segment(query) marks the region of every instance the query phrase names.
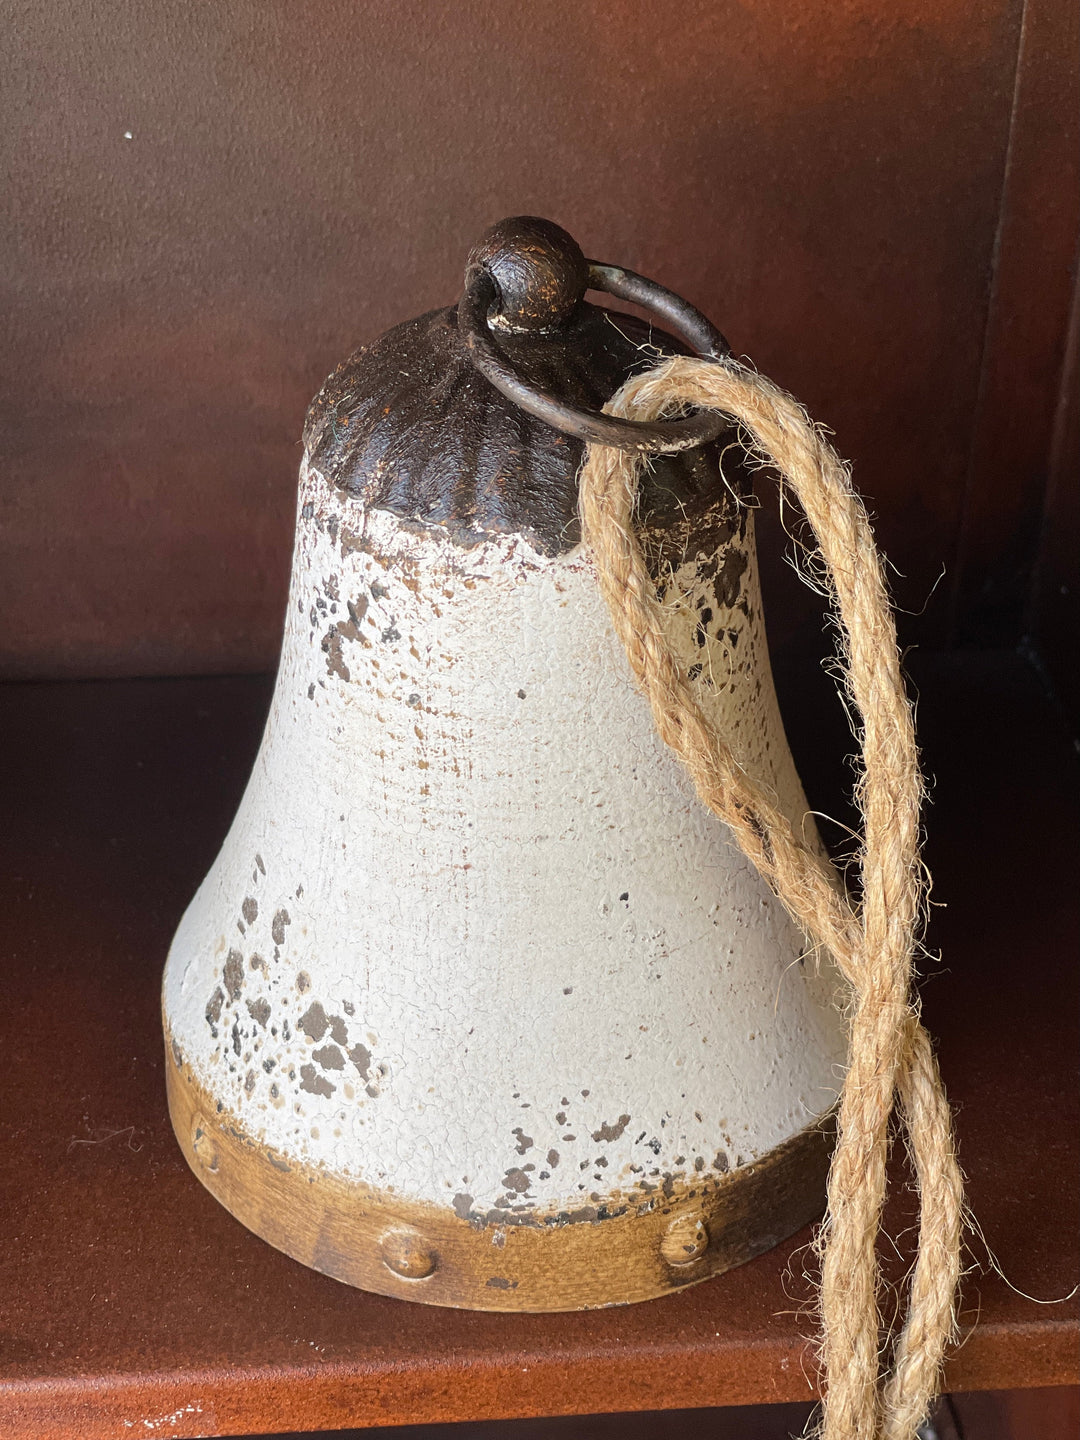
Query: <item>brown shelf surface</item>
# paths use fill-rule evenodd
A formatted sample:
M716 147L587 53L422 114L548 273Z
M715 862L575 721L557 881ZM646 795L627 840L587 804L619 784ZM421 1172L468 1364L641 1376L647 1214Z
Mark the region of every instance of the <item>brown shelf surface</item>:
M174 925L224 835L256 747L270 687L262 677L28 685L0 687L3 984L0 1191L6 1238L0 1254L0 1434L12 1437L190 1436L805 1400L812 1393L807 1232L745 1267L678 1295L629 1308L552 1317L445 1312L356 1292L284 1258L245 1231L195 1182L177 1151L166 1118L158 1006L159 974ZM938 903L931 938L945 957L924 982L924 1007L954 1103L971 1206L1011 1286L990 1268L984 1245L972 1239L961 1319L965 1338L948 1363L950 1390L1075 1384L1080 1340L1077 1303L1039 1304L1069 1292L1078 1277L1077 963L1080 902L1075 755L1031 669L1011 654L928 659L916 667L924 747L935 784L929 853ZM813 706L787 708L797 758L812 770L819 737ZM900 1275L910 1254L911 1196L898 1195L888 1215Z

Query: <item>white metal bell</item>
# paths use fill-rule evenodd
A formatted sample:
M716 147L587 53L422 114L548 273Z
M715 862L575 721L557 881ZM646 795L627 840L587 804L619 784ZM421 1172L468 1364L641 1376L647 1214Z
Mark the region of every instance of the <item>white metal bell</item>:
M163 991L171 1110L179 1141L200 1180L247 1226L303 1262L360 1287L433 1303L497 1309L564 1309L642 1299L704 1278L772 1245L820 1212L844 1035L833 969L805 956L797 930L658 738L608 619L573 519L580 445L522 413L475 371L452 309L403 325L331 376L309 416L287 621L276 691L254 771L224 847L182 921L168 958ZM671 636L717 726L803 834L814 830L784 736L766 652L750 510L726 487L713 445L657 466L643 517L647 547L670 605ZM645 327L579 302L554 338L537 324L504 330L498 343L537 385L558 374L577 399L597 405L652 354L639 350ZM510 311L518 294L499 261L523 252L521 225L498 230L481 257Z

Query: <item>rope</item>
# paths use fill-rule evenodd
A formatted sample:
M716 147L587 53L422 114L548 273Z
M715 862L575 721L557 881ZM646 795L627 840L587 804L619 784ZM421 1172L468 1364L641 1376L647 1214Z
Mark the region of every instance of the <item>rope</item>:
M777 469L810 522L826 565L841 631L846 683L861 722L862 771L856 788L864 829L860 858L862 902L856 914L827 864L807 846L757 783L742 771L723 737L711 728L665 635L664 614L633 526L642 458L606 447L590 446L582 469L580 501L583 531L615 629L650 705L657 732L688 769L701 800L731 828L740 846L813 943L829 948L851 990L848 1066L839 1102L837 1140L828 1181L828 1211L820 1233L821 1354L825 1383L821 1440L912 1440L936 1394L945 1347L954 1332L963 1191L949 1109L931 1045L909 986L926 881L919 853L919 815L923 789L912 719L901 676L894 624L879 556L863 504L852 488L848 470L800 405L772 382L732 361L716 363L678 357L630 379L605 409L624 418L652 419L683 405L720 409L739 423L750 454ZM890 1120L896 1093L920 1194L918 1255L909 1289L906 1319L887 1374L881 1377L877 1239L885 1193Z

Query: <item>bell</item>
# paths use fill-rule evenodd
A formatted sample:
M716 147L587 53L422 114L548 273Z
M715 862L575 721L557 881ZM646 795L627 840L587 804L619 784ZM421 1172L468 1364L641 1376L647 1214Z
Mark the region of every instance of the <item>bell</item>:
M692 307L629 272L588 262L559 227L526 217L496 225L470 255L462 304L400 324L335 370L307 415L288 614L274 698L254 771L223 848L183 918L167 958L163 999L170 1112L180 1146L198 1178L244 1225L300 1262L360 1288L427 1303L493 1310L563 1310L643 1300L707 1278L776 1244L821 1212L844 1035L835 970L806 950L800 934L659 739L614 634L579 534L576 481L585 438L657 450L641 495L641 535L677 650L710 717L802 834L819 844L783 733L766 650L747 476L721 456L720 418L702 413L632 428L597 411L630 374L685 346L645 322L584 303L584 290L600 288L658 309L688 347L719 355L723 340Z

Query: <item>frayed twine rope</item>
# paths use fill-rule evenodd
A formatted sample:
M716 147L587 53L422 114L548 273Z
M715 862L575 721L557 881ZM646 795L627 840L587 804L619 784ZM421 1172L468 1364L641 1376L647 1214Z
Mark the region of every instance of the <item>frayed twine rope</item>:
M909 982L926 887L919 852L919 815L923 787L910 710L901 676L893 617L870 523L845 466L799 404L767 379L733 361L719 363L674 357L627 382L605 409L614 416L651 420L684 404L717 409L737 420L750 453L776 469L804 511L825 560L842 637L846 684L861 721L862 772L856 788L864 829L860 858L862 902L856 914L829 868L794 832L789 821L739 765L722 736L711 729L664 633L664 615L634 530L634 515L642 458L600 446L589 447L579 487L583 530L617 634L652 708L656 731L687 767L703 802L731 828L740 846L814 944L828 947L852 991L848 1067L839 1102L837 1139L828 1182L828 1213L821 1230L821 1351L825 1380L822 1440L912 1440L936 1394L944 1350L954 1330L963 1195L947 1100ZM920 1196L918 1255L910 1285L906 1318L886 1375L881 1375L877 1238L885 1192L890 1119L896 1093Z

